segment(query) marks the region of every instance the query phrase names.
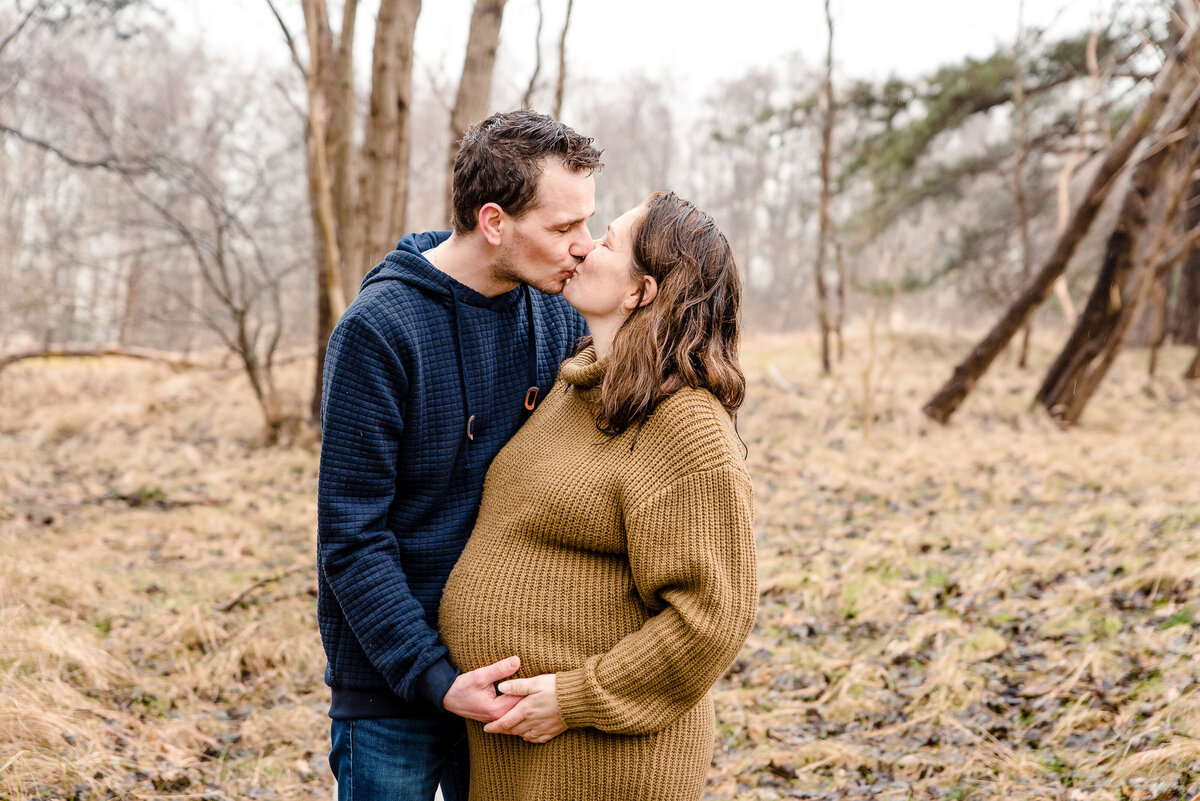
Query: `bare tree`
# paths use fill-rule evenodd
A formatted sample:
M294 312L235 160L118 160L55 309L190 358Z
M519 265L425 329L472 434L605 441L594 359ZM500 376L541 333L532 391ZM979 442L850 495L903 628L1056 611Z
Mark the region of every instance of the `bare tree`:
M268 441L278 436L288 418L272 372L285 329L284 290L305 248L295 248L294 221L302 199L291 192L299 165L289 160L299 144L264 121L278 117L280 96L269 88L270 74L233 75L228 84L214 83L212 64L199 49L180 52L160 32L118 47L111 32L63 27L44 37L23 93L9 92L4 105L32 128L6 127L21 149L40 154L55 172L62 172L76 201L70 214L48 215L30 228L46 240L38 252L48 276L49 298L61 298L62 314L41 314L55 321L46 328L43 351L79 353L83 346L60 346L56 340L93 344L89 350L145 355L154 351L131 345L133 321L143 307L143 288L153 293L147 304L167 294L173 302L159 314L182 308L176 329L196 321L238 358L262 410ZM142 76L135 85L120 78L134 69ZM162 65L152 73L141 75L147 61ZM62 48L61 36L71 35L73 47ZM29 198L24 205L39 214L38 203ZM194 78L208 75L202 87Z
M1166 242L1184 197L1190 188L1190 175L1197 165L1193 161L1168 190L1161 219L1152 219L1149 205L1173 156L1184 146L1188 129L1200 118L1200 85L1182 103L1178 125L1162 141L1154 142L1136 168L1105 250L1105 258L1089 300L1072 334L1047 373L1036 399L1057 419L1068 424L1076 423L1115 359L1142 303L1160 274L1176 261L1177 253L1163 258ZM1150 235L1152 239L1143 256L1139 247L1142 239Z
M273 0L266 0L279 24L296 66L305 78L307 101L305 120L310 206L317 247L317 364L311 410L314 425L319 419L324 353L330 333L364 275L404 229L409 166L410 110L412 91L412 46L421 0L382 0L377 18L372 59L372 84L368 112L361 124L361 149L353 75L353 49L358 0L345 0L336 45L325 0L302 0L307 46L307 62Z
M536 31L534 48L535 54L535 64L526 90L523 96L522 103L522 108L531 108L533 96L535 91L542 64L542 57L541 40L544 23L544 12L542 0L536 0L536 5L538 20Z
M557 119L561 118L565 92L566 72L566 43L574 4L574 0L568 0L563 25L560 34L558 46L558 68L553 109L553 116Z
M830 226L829 217L829 166L833 158L833 15L829 8L829 0L825 0L825 24L828 31L828 39L825 50L825 72L821 82L821 92L817 99L821 120L821 154L820 158L821 200L817 208L817 250L813 265L813 282L817 295L817 320L821 333L821 371L827 375L832 371L829 355L829 342L833 328L829 313L829 298L825 283L825 257L829 247Z
M487 113L496 54L499 42L505 0L476 0L472 14L462 72L450 120L450 141L446 162L445 218L448 222L452 217L451 191L454 162L458 152L459 139L470 124L485 117Z
M1161 69L1152 93L1140 110L1131 118L1100 164L1067 229L1061 234L1053 251L1033 280L987 335L956 368L951 378L924 406L924 412L935 421L946 422L997 356L1032 313L1045 299L1054 283L1065 269L1078 244L1091 226L1115 178L1150 130L1155 129L1154 141L1159 141L1166 132L1178 130L1180 114L1164 116L1170 98L1179 84L1192 81L1193 66L1200 49L1200 41L1193 30L1186 35Z
M1188 345L1200 345L1200 247L1191 250L1187 255L1180 272L1168 333L1173 342ZM1185 226L1189 231L1200 227L1200 176L1192 182L1185 214ZM1200 149L1200 137L1193 134L1193 149Z
M1015 74L1013 100L1017 126L1016 137L1016 156L1014 160L1012 177L1014 198L1017 208L1020 239L1021 267L1021 278L1027 283L1032 273L1032 248L1030 230L1030 218L1024 185L1024 172L1028 155L1027 129L1024 84L1024 0L1020 0L1018 7L1018 29L1013 61ZM1023 369L1027 364L1031 327L1031 321L1027 319L1023 328L1018 364Z

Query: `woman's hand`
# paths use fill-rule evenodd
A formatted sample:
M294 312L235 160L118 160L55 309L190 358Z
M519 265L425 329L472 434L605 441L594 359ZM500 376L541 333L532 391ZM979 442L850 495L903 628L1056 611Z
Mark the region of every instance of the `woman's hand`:
M544 674L526 679L517 679L501 682L498 686L499 692L511 696L523 696L509 712L484 727L484 732L516 735L531 743L545 743L568 729L561 716L556 693L556 674Z

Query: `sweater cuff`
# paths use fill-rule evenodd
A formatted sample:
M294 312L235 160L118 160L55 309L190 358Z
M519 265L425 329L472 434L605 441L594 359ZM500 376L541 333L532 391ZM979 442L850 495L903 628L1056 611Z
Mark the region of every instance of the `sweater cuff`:
M555 682L557 699L561 717L568 728L577 728L592 725L592 712L587 702L589 694L586 679L586 667L557 673Z
M443 657L428 667L417 677L414 688L417 697L426 700L439 710L444 710L444 698L450 687L459 675L460 671L453 667L446 658Z

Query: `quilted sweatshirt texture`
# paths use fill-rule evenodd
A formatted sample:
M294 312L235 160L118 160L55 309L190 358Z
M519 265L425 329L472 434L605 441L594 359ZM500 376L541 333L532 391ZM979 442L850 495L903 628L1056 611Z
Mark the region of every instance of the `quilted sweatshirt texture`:
M471 755L471 797L492 801L677 800L700 798L713 752L714 716L709 690L733 660L753 625L758 600L752 489L730 417L708 391L684 389L664 401L646 423L631 451L633 430L611 439L597 431L595 389L606 367L590 347L566 364L543 404L496 458L488 475L476 528L447 584L441 606L441 632L455 663L467 671L515 653L522 658L520 677L556 672L558 701L568 730L546 744L531 744L511 735L485 735L480 724L468 721Z
M327 658L326 681L332 688L332 717L388 717L424 714L437 707L456 674L436 633L438 606L444 584L473 527L487 467L524 418L523 408L529 377L529 301L536 335L537 383L544 392L586 328L581 317L562 300L522 286L495 298L487 298L437 270L420 254L449 236L443 232L409 236L365 277L361 291L333 330L325 363L318 503L318 620Z

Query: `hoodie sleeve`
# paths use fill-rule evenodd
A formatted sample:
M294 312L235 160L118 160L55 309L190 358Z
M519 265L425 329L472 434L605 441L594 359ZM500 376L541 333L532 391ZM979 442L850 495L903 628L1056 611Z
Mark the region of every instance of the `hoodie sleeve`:
M404 427L403 399L407 397L408 381L402 362L390 343L366 320L350 314L340 322L330 340L325 367L322 409L322 440L318 493L318 563L344 616L372 665L384 676L393 692L408 702L422 696L441 709L443 696L458 673L449 663L446 649L426 620L421 604L410 591L394 533L388 529L388 513L396 492L398 444Z

